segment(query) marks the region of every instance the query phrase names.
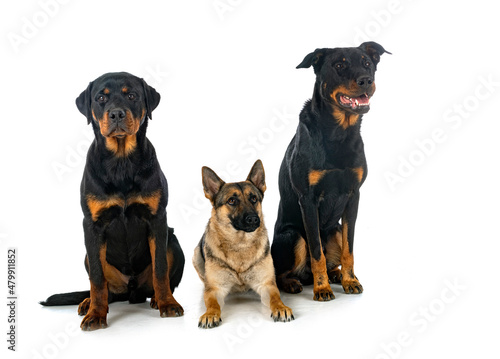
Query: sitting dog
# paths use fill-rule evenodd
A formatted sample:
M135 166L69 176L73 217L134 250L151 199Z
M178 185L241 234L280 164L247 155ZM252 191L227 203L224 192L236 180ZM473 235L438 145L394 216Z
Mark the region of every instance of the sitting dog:
M226 183L218 177L214 171L207 167L202 168L203 187L205 195L212 203L212 214L204 234L194 252L193 261L194 266L205 286L204 299L207 311L199 318L199 328L216 328L221 323L221 306L229 293L251 289L260 294L262 302L270 307L273 321L290 321L294 319L292 310L283 304L276 284L267 231L264 225L261 205L266 188L264 171L262 163L259 159L253 166L245 182Z
M313 284L314 300L327 301L334 298L329 282L340 283L346 293L361 293L363 288L354 273L353 245L359 198L359 190L367 175L367 167L360 130L362 115L369 111L370 99L375 91L374 75L382 53L389 53L380 45L374 42L366 42L357 47L350 48L318 49L307 55L297 68L307 68L313 66L316 77L312 99L306 102L300 114L299 123L296 133L288 147L280 168L279 179L280 201L272 246L272 255L276 271L278 286L286 292L297 293L302 292L302 285Z
M184 311L172 294L182 278L184 263L184 255L172 228L167 225L166 209L168 198L167 182L157 160L154 148L146 136L148 121L160 100L160 95L142 79L127 73L106 73L90 83L76 100L77 107L92 125L96 137L89 149L81 187L81 204L84 216L83 225L86 250L85 265L90 281L90 291L56 294L40 304L49 306L79 304L78 313L84 317L80 327L84 330L92 330L107 327L108 302L127 300L132 303L144 302L146 298L151 297L151 307L158 309L162 317L182 316Z

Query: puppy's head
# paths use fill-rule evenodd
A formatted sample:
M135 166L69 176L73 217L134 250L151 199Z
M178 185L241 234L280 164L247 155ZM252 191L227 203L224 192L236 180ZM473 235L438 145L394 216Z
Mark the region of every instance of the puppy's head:
M203 187L205 195L211 202L217 218L221 223L231 225L236 231L253 232L261 226L262 222L262 200L266 189L264 168L261 161L257 160L253 166L245 182L227 183L220 179L214 171L207 167L202 167L202 177Z
M335 110L350 114L360 115L369 111L370 99L375 91L375 71L381 55L388 52L380 45L374 42L365 42L358 47L342 48L327 48L317 49L313 52L307 55L297 68L307 68L313 66L316 77L316 86L322 100L337 108Z
M99 131L101 135L107 139L120 139L136 135L139 129L148 118L151 119L152 113L159 103L160 99L160 95L142 79L125 72L118 73L109 73L105 74L93 81L88 85L87 89L82 92L76 100L76 104L80 112L87 117L88 123L92 123Z

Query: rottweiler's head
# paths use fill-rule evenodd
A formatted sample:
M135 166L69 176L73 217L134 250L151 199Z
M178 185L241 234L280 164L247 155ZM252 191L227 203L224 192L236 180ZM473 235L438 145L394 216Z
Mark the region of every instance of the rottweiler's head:
M98 129L100 133L106 140L106 147L113 152L119 151L122 146L126 154L135 148L137 133L144 122L151 118L151 114L160 102L160 95L142 79L125 72L107 73L92 81L76 100L76 104L80 112L86 116L89 123L93 123L94 128Z
M375 91L375 72L381 55L388 52L380 45L374 42L365 42L358 47L342 48L326 48L318 49L307 55L297 68L308 68L312 65L317 78L316 83L316 90L323 101L333 106L334 117L343 125L347 125L340 120L351 116L355 118L369 111L370 99Z
M245 182L227 183L220 179L214 171L207 167L202 167L202 179L205 196L211 201L213 208L213 213L212 220L216 220L219 227L231 227L238 231L253 232L257 230L262 225L262 200L266 189L264 168L261 161L257 160L253 166Z

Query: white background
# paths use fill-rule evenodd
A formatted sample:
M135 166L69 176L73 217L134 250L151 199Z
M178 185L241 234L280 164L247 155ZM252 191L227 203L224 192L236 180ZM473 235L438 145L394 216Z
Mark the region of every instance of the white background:
M488 1L456 2L379 0L375 1L251 1L247 0L195 1L30 1L2 2L0 11L2 128L0 144L0 280L4 287L0 304L0 356L23 358L143 357L197 354L210 357L309 356L349 358L498 358L498 214L499 193L498 178L500 77L497 14ZM202 193L200 168L207 164L228 181L243 181L257 157L263 160L269 187L263 204L267 227L272 236L278 201L277 172L287 145L295 131L301 106L312 94L314 77L312 69L295 69L305 55L319 47L356 46L367 39L379 42L394 55L383 55L376 74L377 92L361 127L370 171L362 191L355 243L356 273L366 291L361 295L346 295L334 284L335 301L324 303L313 302L311 286L298 295L283 295L284 302L294 310L296 321L284 324L271 322L270 314L255 295L230 296L223 310L223 326L206 332L197 328L198 317L203 313L202 286L190 262L211 210ZM170 184L169 225L174 227L186 255L184 278L174 295L186 310L183 318L163 319L146 304L112 303L106 329L88 333L80 332L76 306L44 309L36 303L54 293L90 288L83 264L84 248L79 192L85 153L93 133L73 102L90 81L108 71L127 71L144 78L163 96L147 132ZM17 353L7 351L7 247L18 248Z

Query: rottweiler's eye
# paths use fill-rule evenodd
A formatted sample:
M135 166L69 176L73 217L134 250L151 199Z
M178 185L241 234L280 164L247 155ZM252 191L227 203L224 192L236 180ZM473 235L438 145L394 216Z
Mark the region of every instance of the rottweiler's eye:
M97 101L101 103L102 103L107 101L107 97L103 95L100 95L97 97Z
M257 204L257 197L254 195L253 194L250 198L251 203L255 204L256 202Z
M127 97L128 99L132 101L136 99L136 95L132 93L129 93Z
M230 198L227 202L228 205L234 206L236 203L236 199L234 198Z
M339 70L344 68L346 66L342 63L336 63L334 66L335 68Z
M368 61L367 61L363 64L367 67L368 67L372 64Z

